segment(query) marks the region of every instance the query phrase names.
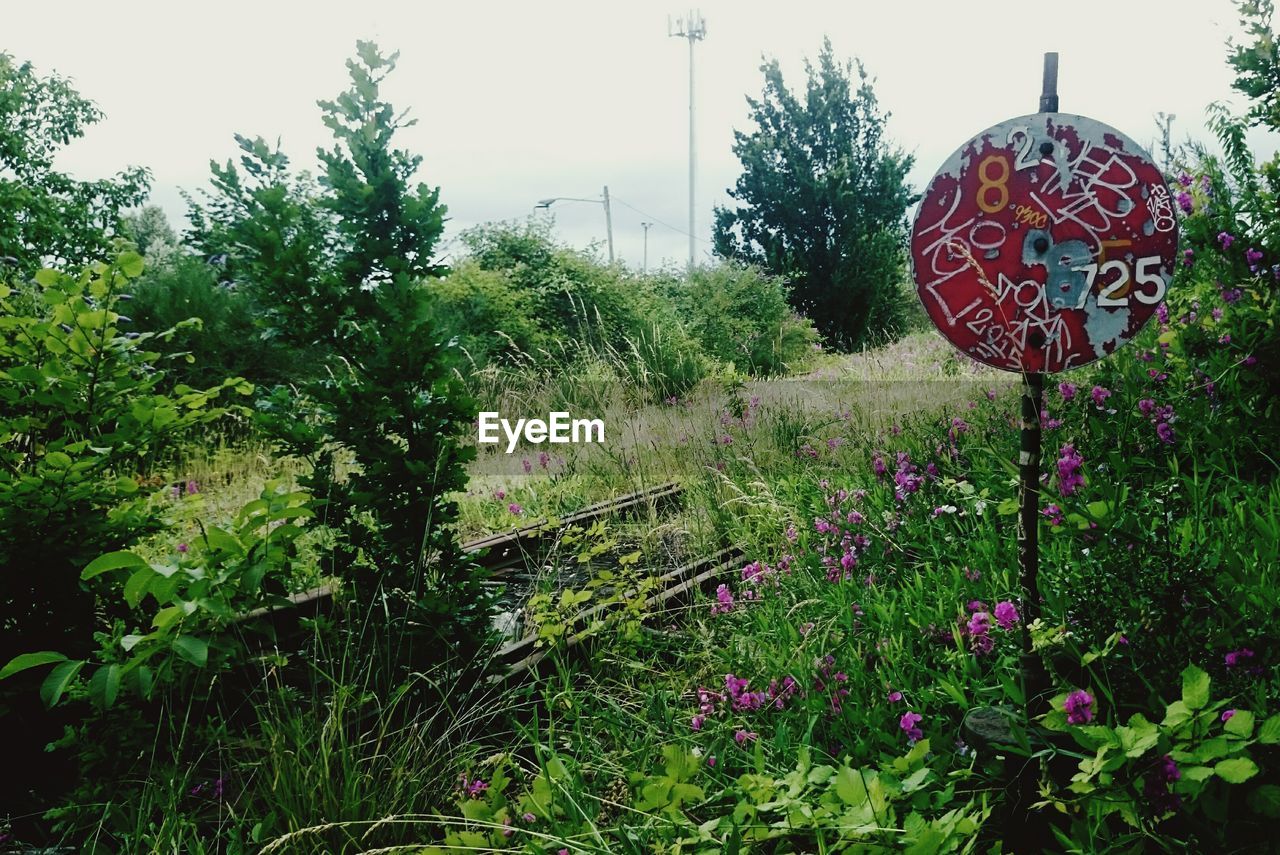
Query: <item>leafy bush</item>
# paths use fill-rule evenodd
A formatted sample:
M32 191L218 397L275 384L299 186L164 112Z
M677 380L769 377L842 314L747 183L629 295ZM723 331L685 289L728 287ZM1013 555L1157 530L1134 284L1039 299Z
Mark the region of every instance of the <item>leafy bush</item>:
M95 631L106 631L123 612L119 599L97 599L105 590L98 580L81 581L81 571L97 554L123 548L164 526L162 508L152 500L152 475L166 464L179 441L228 412L212 405L224 393L248 394L252 387L235 378L201 391L180 384L167 394L159 391L164 375L153 347L175 332L130 333L119 302L143 270L139 255L125 252L113 264L97 263L75 276L46 269L31 281L0 285L0 664L22 654L49 650L79 658L96 649ZM40 711L35 685L25 673L0 687L0 709L7 724L2 751L10 763L29 772L0 781L0 802L29 809L31 794L55 792L69 780L59 760L45 758L41 747L61 730L64 720ZM70 677L65 667L58 678Z
M0 402L0 460L0 567L0 614L4 615L2 659L38 648L82 652L92 644L90 632L95 625L91 587L79 585L80 571L94 555L119 548L161 527L162 517L139 482L166 461L180 437L228 412L211 404L226 390L246 395L252 387L236 378L202 391L179 385L170 396L156 392L163 375L149 346L174 334L125 332L120 297L142 271L142 258L127 252L113 264L97 263L75 277L52 270L40 270L33 282L0 288ZM41 315L24 314L19 305L39 305Z
M228 376L240 376L260 386L271 386L301 378L300 365L310 364L305 355L289 351L278 341L265 337L265 330L256 324L257 309L246 292L219 282L216 268L196 257L174 253L168 261L148 270L131 285L132 299L128 307L136 330L154 332L176 328L173 334L159 345L165 354L180 357L171 361L166 372L166 384L206 384ZM183 324L194 317L196 324Z
M780 277L772 276L753 266L724 262L713 267L697 268L683 281L666 282L667 293L689 325L690 331L709 356L735 366L740 371L762 376L787 373L801 367L811 356L818 337L810 321L796 315L788 303L786 286Z
M148 700L156 689L182 681L182 668L217 670L221 663L242 659L243 633L253 625L243 617L255 609L284 604L301 528L294 522L314 515L305 505L307 494L287 491L282 484L270 483L259 497L243 507L228 528L209 525L194 544L177 543L164 561L148 561L132 551L114 551L96 557L80 574L81 580L101 579L130 611L98 638L100 650L90 659L73 659L55 650L19 654L0 671L0 679L43 665L54 665L41 685L40 696L47 706L55 706L83 673L86 694L100 710L113 706L122 688Z
M457 337L460 345L476 365L484 365L494 361L509 362L544 346L544 339L533 304L533 292L515 287L505 272L484 269L474 260L465 260L429 289L432 317L442 335Z
M458 555L451 527L457 512L451 495L465 484L463 465L471 452L459 444L459 433L472 422L472 407L450 369L459 355L432 322L430 284L447 271L433 260L446 214L437 189L413 181L422 159L394 146L395 132L410 123L379 95L381 83L395 68L397 55L383 56L372 42L358 42L358 57L348 62L351 89L320 105L335 147L320 151L320 183L290 174L288 158L261 141L239 137L242 169L214 165L215 190L206 207L195 206L193 240L205 255L227 255L229 273L264 306L264 323L287 344L317 351L320 364L298 384L302 396L281 388L262 403L263 423L289 452L314 462L303 482L311 491L326 523L343 533L337 546L338 572L354 583L361 600L395 609L386 630L433 635L431 653L443 656L442 640L473 642L485 633L488 601L472 566ZM339 460L351 468L340 475Z

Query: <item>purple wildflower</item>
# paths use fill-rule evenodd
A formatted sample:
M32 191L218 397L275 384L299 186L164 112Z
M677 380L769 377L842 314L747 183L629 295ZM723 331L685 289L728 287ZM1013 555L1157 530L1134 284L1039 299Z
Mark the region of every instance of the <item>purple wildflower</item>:
M1068 694L1064 702L1064 709L1067 714L1067 720L1069 724L1080 725L1086 724L1092 720L1093 714L1092 706L1094 699L1090 694L1082 690L1075 690Z
M908 738L909 742L913 744L923 738L923 733L918 725L923 720L923 716L913 711L908 711L900 717L899 727Z
M994 611L994 615L1000 628L1006 630L1010 629L1018 622L1020 618L1015 606L1011 601L1002 601L997 604Z

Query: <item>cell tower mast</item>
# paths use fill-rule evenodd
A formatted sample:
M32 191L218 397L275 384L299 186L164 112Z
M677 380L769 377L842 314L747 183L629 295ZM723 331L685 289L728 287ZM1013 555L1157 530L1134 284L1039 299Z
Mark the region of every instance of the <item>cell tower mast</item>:
M689 226L689 269L694 268L696 251L695 190L695 129L694 44L706 37L706 22L699 11L692 10L684 17L676 18L673 23L669 16L668 22L669 36L688 39L689 48Z

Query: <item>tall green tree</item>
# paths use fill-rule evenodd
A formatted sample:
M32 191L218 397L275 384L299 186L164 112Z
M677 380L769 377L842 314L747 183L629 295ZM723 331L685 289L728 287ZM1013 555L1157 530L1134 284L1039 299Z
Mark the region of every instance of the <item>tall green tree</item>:
M437 189L414 180L422 159L393 145L396 132L414 123L380 97L380 85L395 67L398 54L384 56L373 43L359 41L357 58L347 62L351 87L333 100L318 102L335 144L318 152L319 178L291 174L287 157L261 140L239 137L241 164L213 165L214 188L205 205L194 204L192 241L205 256L225 263L228 277L253 292L271 334L315 354L319 364L301 372L293 389L282 388L263 404L264 420L291 451L309 456L316 464L306 486L324 501L321 517L344 533L338 548L339 569L357 584L364 598L390 604L395 614L419 627L466 635L483 624L485 600L473 571L458 555L451 526L457 515L451 495L465 485L464 464L471 452L460 445L459 433L473 421L472 407L449 369L455 346L436 332L429 313L429 284L447 270L434 259L446 212ZM342 478L334 470L340 458L355 464Z
M29 62L20 63L7 53L0 53L0 258L26 276L47 264L76 267L107 256L111 237L117 232L122 210L141 204L147 194L150 177L146 169L132 167L107 180L81 181L55 169L54 162L58 152L104 116L98 108L73 88L68 80L57 75L40 76Z
M793 306L810 317L821 332L836 344L854 347L872 335L896 332L902 322L901 305L907 209L915 200L905 181L914 159L889 143L883 134L888 114L882 111L862 63L838 63L827 39L815 65L806 60L807 87L799 94L788 89L776 58L763 64L764 88L760 98L746 98L754 131L735 131L733 150L744 170L729 194L738 204L733 208L716 207L714 239L717 254L754 264L791 281Z

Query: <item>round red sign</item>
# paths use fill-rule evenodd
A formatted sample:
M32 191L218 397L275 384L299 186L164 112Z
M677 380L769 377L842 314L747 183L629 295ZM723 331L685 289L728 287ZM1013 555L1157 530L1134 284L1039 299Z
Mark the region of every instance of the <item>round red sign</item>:
M1173 200L1161 172L1139 146L1114 128L1085 117L1053 113L1040 113L1009 120L983 131L955 152L932 179L917 211L910 241L916 291L934 324L960 350L991 367L1020 372L1058 372L1103 358L1136 335L1163 300L1175 269L1178 232Z

